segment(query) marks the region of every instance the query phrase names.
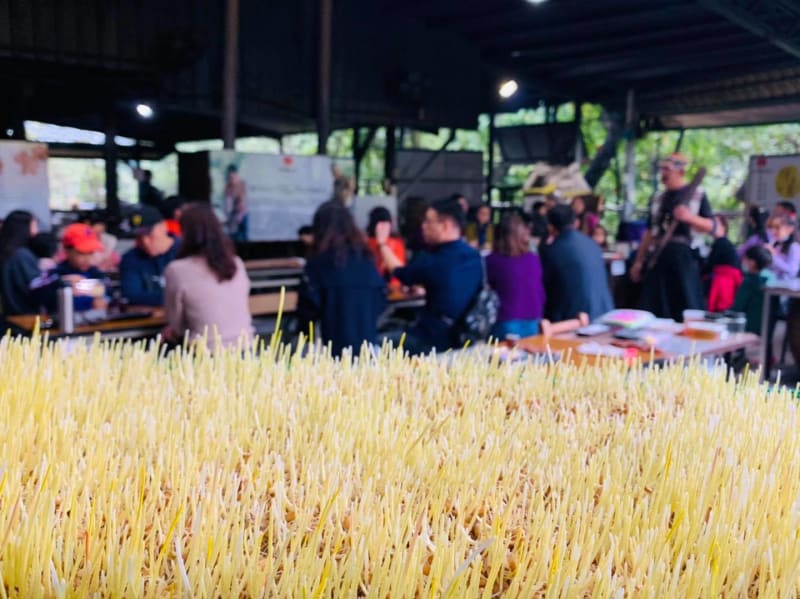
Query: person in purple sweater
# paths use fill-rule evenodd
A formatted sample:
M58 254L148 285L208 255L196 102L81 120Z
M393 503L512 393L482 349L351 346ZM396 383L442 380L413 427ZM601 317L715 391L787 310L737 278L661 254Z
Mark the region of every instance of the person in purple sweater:
M504 217L496 228L493 243L493 251L486 259L487 282L498 294L500 301L498 319L492 332L493 337L504 340L508 335L529 336L539 334L539 322L543 314L545 298L541 263L538 256L529 251L529 231L522 219L514 214Z
M795 217L788 215L773 215L768 222L768 230L772 233L774 241L766 246L771 253L773 258L771 269L779 279L789 279L796 278L800 272L800 244L796 240L795 235L797 223Z

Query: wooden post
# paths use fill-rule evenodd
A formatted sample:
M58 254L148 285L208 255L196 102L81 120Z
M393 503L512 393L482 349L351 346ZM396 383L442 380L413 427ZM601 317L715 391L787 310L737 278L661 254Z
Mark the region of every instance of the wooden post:
M582 108L583 104L580 100L573 103L574 107L574 119L576 124L577 134L575 153L575 162L580 165L584 159L583 153L582 130Z
M320 0L319 62L318 85L317 123L318 143L318 154L323 155L327 154L327 143L330 133L331 81L332 10L332 0Z
M630 89L627 94L626 113L626 137L625 160L625 194L623 210L623 215L625 220L630 220L632 216L635 203L636 189L635 141L636 129L636 119L635 96L634 90Z
M223 104L222 137L225 149L234 149L235 145L237 116L238 45L239 31L239 0L226 0L226 11L225 50L223 80Z
M495 114L493 111L489 116L488 147L488 161L485 185L486 187L486 201L491 203L491 194L493 187L493 173L495 156L494 152L495 138Z
M386 126L384 174L384 178L387 188L387 194L394 184L396 167L396 151L397 143L396 128L392 125Z
M116 145L115 139L117 132L115 109L111 107L106 115L105 140L104 153L105 167L106 209L110 220L116 228L121 220L120 204L118 194L117 162L118 158L118 149Z

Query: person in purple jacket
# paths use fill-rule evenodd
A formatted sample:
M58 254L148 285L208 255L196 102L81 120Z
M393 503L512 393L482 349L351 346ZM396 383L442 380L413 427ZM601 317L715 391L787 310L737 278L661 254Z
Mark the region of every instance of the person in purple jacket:
M779 279L789 279L796 278L800 272L800 246L795 237L797 223L795 217L788 215L773 215L768 222L768 229L775 240L766 246L771 253L773 258L771 269Z
M486 258L487 283L496 291L500 300L498 319L492 332L494 338L503 339L510 335L524 337L539 334L539 322L543 314L545 298L541 263L538 256L529 251L529 231L522 219L515 215L508 215L503 218L495 230L492 253Z

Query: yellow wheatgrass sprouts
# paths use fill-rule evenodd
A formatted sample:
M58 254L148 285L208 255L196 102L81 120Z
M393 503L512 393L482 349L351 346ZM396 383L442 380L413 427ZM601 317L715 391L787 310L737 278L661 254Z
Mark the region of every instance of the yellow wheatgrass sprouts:
M751 374L738 381L696 363L646 371L612 362L596 368L556 364L509 365L476 357L409 359L388 350L362 352L355 361L338 361L323 353L295 355L275 337L268 347L211 355L203 346L167 354L162 348L121 342L68 345L6 338L0 343L0 578L0 595L14 597L218 597L613 597L797 596L800 591L800 425L793 397L787 391L765 389Z

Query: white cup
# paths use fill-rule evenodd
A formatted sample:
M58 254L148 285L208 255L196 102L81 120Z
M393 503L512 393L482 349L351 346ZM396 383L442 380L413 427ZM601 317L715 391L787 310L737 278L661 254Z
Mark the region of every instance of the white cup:
M682 314L684 323L699 321L703 321L705 318L705 311L701 310L693 309L684 310Z

